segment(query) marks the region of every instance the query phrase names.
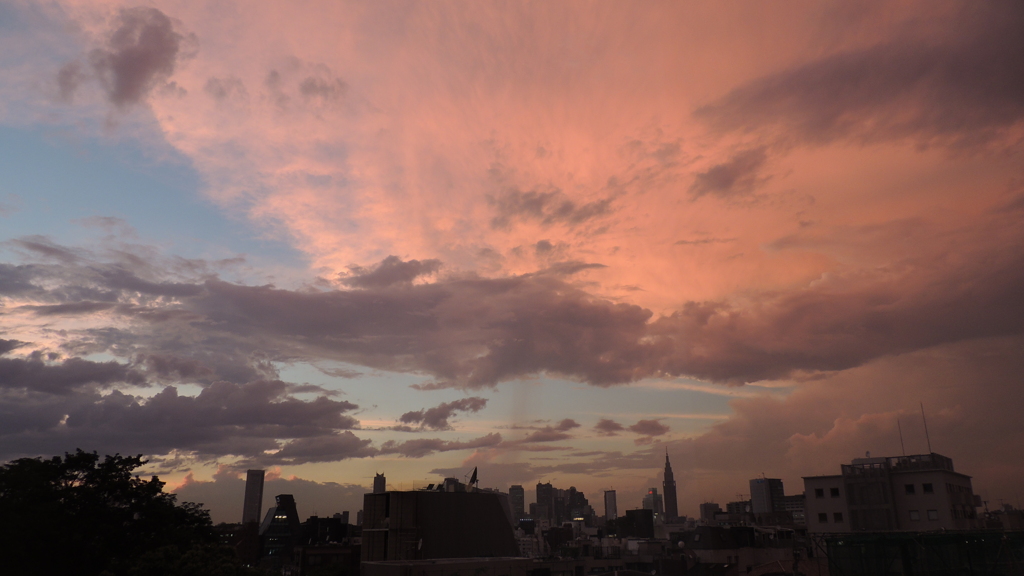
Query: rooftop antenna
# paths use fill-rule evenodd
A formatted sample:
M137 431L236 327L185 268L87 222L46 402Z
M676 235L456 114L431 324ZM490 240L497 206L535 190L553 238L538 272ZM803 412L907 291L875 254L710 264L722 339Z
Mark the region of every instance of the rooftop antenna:
M923 401L920 404L922 416L922 420L923 420L927 443L929 454L931 454L932 450L930 442L930 438L928 430L927 423L925 416L925 412L923 406Z
M906 455L905 447L900 423L898 416L897 418L897 423L901 445L902 453L905 458Z

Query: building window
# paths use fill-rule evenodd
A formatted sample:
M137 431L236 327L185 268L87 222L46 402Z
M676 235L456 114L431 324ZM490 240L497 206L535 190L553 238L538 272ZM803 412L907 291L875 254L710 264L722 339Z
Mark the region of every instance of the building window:
M827 523L828 521L828 517L827 513L823 512L818 514L818 521L821 523Z
M905 492L907 495L911 495L915 494L915 485L913 484L906 484L905 487Z
M818 498L823 498L824 496L824 489L822 488L816 488L815 491L815 497Z
M835 512L833 515L835 524L836 523L842 523L843 521L843 514L840 512Z
M909 516L910 520L914 521L918 521L921 519L920 514L918 510L910 510L909 512Z
M830 495L831 497L836 498L840 496L840 493L839 488L830 488Z
M922 492L925 494L932 494L934 493L933 484L929 483L926 483L922 484Z
M928 510L927 513L927 517L929 521L937 520L939 519L937 510Z

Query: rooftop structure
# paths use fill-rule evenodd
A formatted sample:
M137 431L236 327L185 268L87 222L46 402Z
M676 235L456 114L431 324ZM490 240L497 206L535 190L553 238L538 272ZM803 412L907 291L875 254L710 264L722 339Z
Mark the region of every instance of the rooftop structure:
M809 532L920 531L943 530L970 530L981 526L975 508L981 505L980 498L974 495L970 476L955 472L952 459L935 453L894 457L859 458L841 466L841 475L804 477L806 519Z

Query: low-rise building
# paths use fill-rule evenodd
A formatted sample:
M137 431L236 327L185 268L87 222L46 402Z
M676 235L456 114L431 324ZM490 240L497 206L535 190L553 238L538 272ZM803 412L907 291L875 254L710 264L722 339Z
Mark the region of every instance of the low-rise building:
M980 498L973 493L970 476L954 471L952 459L935 453L911 456L864 458L854 459L849 465L841 465L841 475L805 477L805 513L808 531L814 533L881 531L971 530L981 527L975 508L981 504Z

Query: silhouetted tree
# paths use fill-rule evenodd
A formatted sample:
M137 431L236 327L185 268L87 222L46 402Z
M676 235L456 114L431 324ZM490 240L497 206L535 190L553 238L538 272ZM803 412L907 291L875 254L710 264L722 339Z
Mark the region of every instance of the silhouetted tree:
M28 458L13 461L0 467L0 555L4 574L76 574L80 575L175 574L196 573L190 569L202 562L211 563L209 574L236 574L237 564L218 548L208 513L196 503L177 503L174 495L162 492L164 484L155 476L145 481L132 473L145 462L141 456L100 456L80 450L50 459Z

